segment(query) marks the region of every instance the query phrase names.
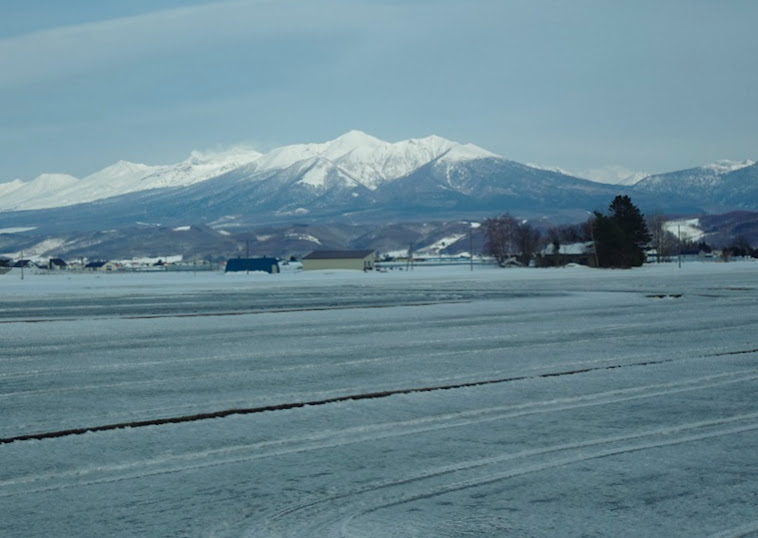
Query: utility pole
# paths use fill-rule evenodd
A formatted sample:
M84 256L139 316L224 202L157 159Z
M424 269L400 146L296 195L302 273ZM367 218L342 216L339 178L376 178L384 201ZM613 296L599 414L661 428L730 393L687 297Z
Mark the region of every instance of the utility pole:
M473 238L473 229L478 228L482 225L477 222L471 222L469 230L470 230L470 270L473 271L474 265L474 259Z
M682 258L681 251L681 225L678 225L678 268L681 269L681 256Z
M595 223L594 221L590 223L590 232L591 238L593 245L594 256L596 265L596 269L600 267L599 262L599 258L598 253L597 244L595 240L594 229Z
M473 272L473 224L472 222L469 230L470 240L470 271Z

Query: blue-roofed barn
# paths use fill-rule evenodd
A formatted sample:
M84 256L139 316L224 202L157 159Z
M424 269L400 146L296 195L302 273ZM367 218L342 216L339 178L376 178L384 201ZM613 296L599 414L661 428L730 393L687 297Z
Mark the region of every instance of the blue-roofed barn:
M264 272L272 274L279 273L279 267L277 258L267 257L259 257L257 258L241 258L231 259L227 261L225 272Z

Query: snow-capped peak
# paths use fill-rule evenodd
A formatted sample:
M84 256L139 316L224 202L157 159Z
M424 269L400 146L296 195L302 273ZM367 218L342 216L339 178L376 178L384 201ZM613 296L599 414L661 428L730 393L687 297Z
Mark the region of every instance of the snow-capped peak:
M153 188L187 186L206 180L255 162L263 155L259 152L244 146L237 146L224 151L210 152L193 151L188 158L178 164L163 167L141 180L150 186L142 188Z
M226 150L220 151L201 151L195 150L190 153L190 156L182 163L195 166L204 165L224 166L226 165L237 166L250 163L260 158L263 154L250 147L244 146L236 146Z
M488 158L502 158L502 157L477 146L472 144L458 144L449 149L443 156L441 160L450 161L464 161Z
M45 173L28 182L18 180L5 184L0 185L0 194L2 194L2 205L0 209L4 210L25 209L33 209L39 207L54 207L54 205L40 206L36 205L38 199L45 199L52 193L56 193L76 185L79 181L76 177L65 174L51 174Z
M422 165L444 156L446 161L458 161L497 156L473 145L462 145L435 135L423 138L414 138L393 143L383 141L358 130L352 130L332 140L324 143L301 144L285 146L272 150L254 163L255 169L260 172L268 170L288 168L298 163L300 168L313 167L313 159L325 160L331 166L321 165L309 170L307 179L303 181L313 187L324 186L330 168L341 174L347 183L358 183L372 190L382 183L393 180L408 174Z
M115 163L99 171L84 178L85 180L91 178L104 179L109 181L115 178L122 178L149 173L151 167L143 164L130 162L124 160L120 160Z
M734 161L723 159L701 167L704 169L712 171L718 174L723 174L735 171L755 164L753 160Z
M623 186L632 186L650 174L646 172L632 170L620 165L613 164L597 168L592 168L575 171L569 171L556 167L548 167L544 168L537 165L530 165L531 166L557 172L562 174L585 179L598 183Z
M637 171L618 165L610 165L603 168L598 168L590 169L585 171L586 177L594 181L602 183L624 186L632 186L650 174L644 171Z
M715 200L714 194L727 180L727 174L754 165L754 161L748 160L740 161L720 160L710 164L673 172L657 174L647 177L636 186L650 192L661 192L685 194L690 194L695 191L702 192L708 192L711 199Z
M6 183L0 183L0 196L6 196L15 191L25 186L27 184L20 179L16 179Z
M381 145L386 143L378 139L359 130L351 130L330 141L325 144L333 151L339 151L339 148L345 148L346 151L350 151L358 147L368 147Z
M580 177L577 173L566 170L557 166L543 165L535 163L529 162L524 164L529 167L540 170L548 171L576 177Z

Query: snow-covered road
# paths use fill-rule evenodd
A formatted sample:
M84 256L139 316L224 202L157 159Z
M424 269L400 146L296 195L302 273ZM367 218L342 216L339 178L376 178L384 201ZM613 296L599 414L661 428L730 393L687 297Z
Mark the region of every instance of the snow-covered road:
M22 281L12 272L0 278L0 410L0 536L745 536L758 531L758 263L710 264L648 267L631 271L480 269L459 267L383 273L333 273L229 276L217 274L29 275ZM217 412L224 418L188 419ZM67 430L103 429L67 436ZM132 421L138 427L107 429Z

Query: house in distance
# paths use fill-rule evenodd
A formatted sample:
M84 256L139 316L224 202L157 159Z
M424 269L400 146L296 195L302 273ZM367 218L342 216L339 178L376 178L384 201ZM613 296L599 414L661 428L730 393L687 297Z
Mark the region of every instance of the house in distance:
M314 270L345 269L366 271L374 269L375 259L375 254L373 250L321 250L319 251L314 251L302 258L303 270Z

